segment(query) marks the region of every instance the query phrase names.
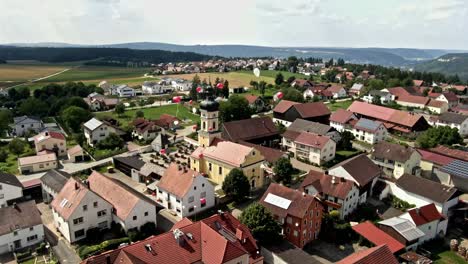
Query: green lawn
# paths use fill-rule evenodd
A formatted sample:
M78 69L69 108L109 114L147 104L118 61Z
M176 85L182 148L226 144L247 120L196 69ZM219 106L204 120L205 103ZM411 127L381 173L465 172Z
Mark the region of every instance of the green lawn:
M339 155L345 157L349 157L353 156L357 153L361 151L356 150L352 151L348 150L338 150L337 152L336 150L336 155Z
M44 80L44 82L60 82L75 81L98 80L106 80L120 78L132 78L141 77L150 70L147 68L137 68L115 67L84 66L80 66L63 73Z
M348 101L344 101L332 103L327 104L327 106L332 112L336 111L336 110L341 108L342 109L346 109L351 105L353 101L351 100L346 100Z
M156 107L125 111L124 115L119 117L118 115L113 112L107 112L97 113L97 117L110 116L116 119L120 122L122 126L126 126L135 119L136 113L138 111L144 111L144 117L148 119L157 119L163 114L169 114L177 117L182 120L187 120L189 124L193 124L200 121L200 117L192 113L185 107L181 105L173 105L168 105Z
M7 162L0 162L0 171L2 171L13 174L18 174L18 159L16 155L9 152L8 147L8 145L2 145L1 147L0 145L0 149L4 149L8 153L8 157L6 161ZM25 156L35 155L35 151L27 144L25 149L23 153L20 157Z
M437 258L434 262L434 264L465 264L467 263L461 256L454 252L450 251L446 251L439 253L437 256L438 260Z

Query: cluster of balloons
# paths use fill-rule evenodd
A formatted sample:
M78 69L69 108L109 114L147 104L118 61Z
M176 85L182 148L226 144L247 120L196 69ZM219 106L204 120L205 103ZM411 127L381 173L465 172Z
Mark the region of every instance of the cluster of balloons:
M274 96L274 100L277 101L282 99L283 97L283 93L281 92L277 92Z
M182 99L182 97L180 96L175 96L172 98L172 102L175 103L180 103Z

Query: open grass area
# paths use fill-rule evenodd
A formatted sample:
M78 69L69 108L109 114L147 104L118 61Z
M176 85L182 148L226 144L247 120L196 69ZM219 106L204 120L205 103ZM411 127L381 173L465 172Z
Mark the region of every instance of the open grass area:
M6 161L4 162L0 162L0 171L2 171L13 174L17 174L19 173L18 168L18 158L15 154L11 153L8 149L8 145L4 143L1 144L0 149L4 150L8 153L8 157ZM26 144L26 146L23 152L20 156L20 157L25 156L35 155L35 151L28 145L30 144Z
M254 80L255 81L264 81L273 85L274 81L274 77L270 77L262 76L258 78L253 75L253 73L247 72L232 72L222 73L215 72L211 73L197 73L201 80L207 79L206 80L208 83L210 79L213 83L217 77L221 79L228 80L230 87L250 87L250 81ZM196 74L176 74L174 75L166 75L161 77L183 78L191 81Z
M80 66L63 73L44 80L44 82L59 82L78 81L97 80L101 81L104 80L108 80L120 78L134 78L141 77L150 70L147 68L137 68L115 67L84 66Z
M285 71L269 70L262 70L260 75L262 76L260 77L269 77L275 79L277 74L280 73L282 74L285 80L286 80L290 77L293 76L297 79L307 79L310 77L303 74L297 73L293 73ZM253 71L249 71L243 70L238 72L249 75L250 75L254 78L256 78L253 73Z
M156 107L139 109L137 110L131 110L125 111L124 115L120 116L113 112L105 112L97 113L97 117L111 116L119 121L124 128L126 126L135 119L136 113L138 111L144 111L144 117L148 119L157 119L163 114L169 114L175 116L184 121L185 119L189 124L193 124L199 122L200 120L199 116L192 113L185 107L179 104L178 111L176 103L171 105L168 105Z
M11 81L15 82L22 81L27 81L43 77L62 71L69 67L62 65L31 65L27 64L23 65L19 64L0 64L0 81Z
M327 106L332 112L336 111L336 110L341 108L342 109L346 109L351 105L353 101L351 100L346 100L348 101L344 101L332 103L327 104Z
M444 251L437 254L437 258L434 262L434 264L465 264L467 263L461 256L454 252L450 251Z

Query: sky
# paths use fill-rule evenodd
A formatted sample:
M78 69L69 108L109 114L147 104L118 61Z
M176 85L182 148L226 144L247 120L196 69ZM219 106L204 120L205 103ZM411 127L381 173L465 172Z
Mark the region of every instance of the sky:
M241 44L271 46L334 47L385 47L459 49L468 49L468 1L463 0L275 0L82 0L0 0L0 43L63 42L77 44L107 44L133 42L159 42L190 45L195 44Z

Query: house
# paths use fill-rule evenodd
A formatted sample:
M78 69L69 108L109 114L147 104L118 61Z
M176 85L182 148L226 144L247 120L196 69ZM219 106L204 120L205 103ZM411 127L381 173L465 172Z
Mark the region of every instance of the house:
M66 141L65 137L62 133L56 132L50 131L52 132L45 131L33 137L35 146L36 153L43 151L50 151L55 153L58 157L62 157L67 156L67 152Z
M355 182L358 187L359 191L359 204L366 202L367 198L372 195L372 189L376 182L378 178L382 173L379 167L372 162L364 153L341 162L329 169L328 174L331 175L344 178Z
M160 94L172 92L174 88L170 82L163 80L158 82L146 81L142 84L142 92L145 94L151 94L149 95L156 94Z
M192 87L192 83L193 82L182 79L171 80L171 84L174 89L178 91L189 91Z
M279 222L282 228L282 233L285 237L285 239L300 248L304 247L308 243L318 238L321 226L321 223L323 207L319 199L311 195L305 194L299 191L272 182L260 200L259 203L269 210L277 222Z
M341 133L347 130L347 125L351 120L353 120L357 121L359 119L353 113L353 112L345 110L340 108L331 114L330 119L330 126L334 128L339 132Z
M408 133L413 132L424 131L428 129L429 125L423 116L416 114L406 112L385 107L366 103L364 102L354 101L351 105L347 110L352 112L358 117L363 117L368 119L380 121L386 123L386 127L391 131L401 133Z
M382 193L382 197L386 196L386 194L391 194L411 204L414 204L419 207L429 204L434 203L440 213L446 216L449 216L448 212L450 208L457 204L459 200L459 193L456 188L448 186L426 179L408 174L404 174L394 183L387 182L387 187Z
M372 104L377 99L375 98L379 98L380 102L380 104L387 104L393 101L394 101L394 97L391 93L379 90L372 90L366 95L362 97L363 101Z
M326 100L333 99L333 95L332 91L328 90L329 86L328 84L317 84L313 87L307 88L303 93L304 100L309 100L314 98L315 97L321 100Z
M33 200L20 203L7 207L0 208L0 255L9 252L17 251L23 248L34 246L44 241L44 228L42 222L40 213L36 206L35 202Z
M425 150L421 149L417 149L421 156L421 160L420 164L421 170L421 175L426 178L430 178L433 176L437 176L443 166L447 165L456 159L449 157L440 154ZM445 179L443 180L438 176L440 183L445 183L449 182L449 179Z
M235 121L227 122L222 123L222 128L221 126L222 133L221 135L223 139L234 142L244 141L260 145L272 147L278 145L280 138L280 133L278 129L275 125L270 117L261 117L257 118L253 118Z
M444 237L447 232L448 219L439 212L436 207L433 203L413 209L402 215L400 217L408 220L424 233L424 236L419 239L419 243L422 244L423 242L432 240L439 237Z
M342 98L347 96L347 93L343 86L334 84L332 85L326 89L328 91L332 93L332 97L335 99L337 99Z
M436 98L437 101L442 101L447 103L449 107L449 109L458 105L459 101L459 100L456 94L452 92L445 92Z
M76 145L69 149L68 148L67 154L68 160L71 162L81 162L86 160L87 159L87 155L85 153L83 149L80 145Z
M58 167L58 162L56 154L52 152L45 151L45 153L39 153L40 155L18 158L18 168L21 174L34 173L54 169Z
M37 133L43 129L44 128L44 124L40 118L39 117L29 116L21 116L19 117L14 117L14 122L12 126L13 134L20 137L24 136L28 133L33 132L33 133Z
M134 120L132 124L134 128L132 132L132 137L137 139L139 140L143 140L145 141L154 139L162 130L157 124L156 126L156 122L142 118L138 118Z
M371 144L375 144L384 141L386 138L388 133L386 128L382 122L378 121L370 120L365 118L361 118L356 122L351 122L351 125L347 130L351 132L357 140L365 142Z
M353 181L325 174L325 173L314 171L309 171L309 172L301 184L300 189L304 191L307 194L320 197L326 213L336 209L340 214L340 219L344 219L349 214L353 212L357 207L359 203L359 190L357 186Z
M125 231L138 229L142 226L148 223L152 223L156 224L156 203L149 198L144 194L137 191L119 180L108 177L94 170L87 180L88 187L90 190L104 199L112 206L112 210L108 213L112 213L112 221L118 224L120 224Z
M169 141L168 136L164 133L159 133L154 139L151 143L152 149L157 152L159 152L163 149L169 148L168 147L170 142Z
M440 115L435 123L435 126L439 127L440 126L447 126L451 128L456 128L458 129L458 133L463 137L468 136L468 116L466 115L459 114L450 112L447 112Z
M413 108L424 109L428 103L430 99L426 97L422 96L410 95L400 95L395 98L395 102L400 105L402 106L409 107Z
M449 107L447 103L442 101L439 101L432 99L431 98L426 106L429 111L436 114L441 114L447 112Z
M42 191L42 196L45 203L50 203L57 195L62 189L68 180L72 176L64 171L53 169L48 171L40 178Z
M158 126L167 130L172 129L177 129L181 120L178 118L169 114L162 114L158 119L153 121L153 123L157 126Z
M115 92L114 94L120 97L135 97L136 95L136 90L126 85L120 85L115 88Z
M245 141L241 141L238 143L246 146L251 147L252 147L259 151L261 154L265 159L264 164L263 164L266 171L271 173L272 171L272 165L276 163L279 159L283 157L287 158L288 157L287 153L284 152L278 149L267 147L260 145L253 144Z
M335 263L338 264L363 264L367 263L380 264L399 264L399 262L393 254L389 247L385 244L381 244L383 245L373 247L356 252Z
M329 137L307 132L297 132L289 130L283 134L282 146L286 150L293 155L298 159L307 161L318 165L322 165L327 162L333 160L335 157L336 146L336 142Z
M225 178L231 170L236 168L242 170L247 178L249 179L250 186L254 189L259 188L266 184L264 172L262 165L265 161L265 159L261 153L253 147L247 146L232 142L226 141L221 141L216 146L202 147L198 147L191 155L190 160L190 165L192 170L205 174L212 181L221 187Z
M249 104L249 106L255 113L263 111L265 107L265 103L263 99L259 96L253 95L245 95L244 97L246 98Z
M7 206L11 204L11 201L13 201L23 196L23 186L16 176L15 175L4 172L0 172L0 208L2 208Z
M145 164L145 162L138 156L115 156L112 158L115 168L117 169L134 180L138 182L140 182L140 178L138 173Z
M363 91L364 85L359 83L355 83L349 90L348 93L352 96L357 96L357 97L361 95L362 91Z
M299 132L297 133L303 132L307 132L329 137L335 141L335 142L339 142L341 140L341 136L338 131L334 128L328 125L323 124L306 120L302 119L296 119L287 129L287 130L292 131Z
M127 263L142 264L165 263L178 263L182 264L203 263L220 263L231 264L236 263L263 264L263 257L258 246L249 229L230 214L221 212L197 222L193 222L186 218L176 223L171 231L106 252L99 255L93 256L83 261L82 264L120 264L123 260Z
M362 237L368 241L372 244L376 246L380 246L385 245L389 248L392 253L394 254L405 248L405 245L400 242L385 232L380 229L371 222L370 221L366 221L359 224L352 226L352 229Z
M378 222L377 226L383 231L404 245L406 250L416 250L419 244L421 239L426 235L419 229L409 220L404 218L398 217L394 217Z
M187 217L211 208L215 205L215 198L214 187L207 178L206 178L198 172L182 166L175 163L171 163L160 180L157 184L157 202L162 206L173 212L181 218Z
M448 185L457 187L460 191L468 192L468 162L466 161L459 160L455 160L450 163L444 166L440 169L441 172L447 174L448 181Z
M321 102L317 102L305 103L302 104L286 100L282 100L277 104L273 110L273 121L281 124L287 127L295 120L299 118L320 123L325 124L329 124L329 118L331 113L327 106Z
M112 132L119 135L123 135L125 133L117 127L106 121L102 121L95 118L92 118L84 124L84 135L86 139L87 144L93 147L98 143L108 137Z
M468 115L468 104L458 104L458 105L452 108L451 110L456 113L467 115Z
M374 145L371 155L371 159L378 165L387 176L393 177L397 179L404 174L420 175L420 170L421 154L417 151L410 147L383 141L378 143L379 144Z
M89 106L92 111L100 111L113 109L119 103L119 99L117 98L108 98L100 94L96 93L93 93L84 98L83 99Z
M308 80L302 79L295 79L291 84L292 87L308 88L310 88L314 86L313 82Z
M102 229L106 229L110 227L112 220L112 205L103 198L89 189L86 184L79 181L71 177L65 184L60 192L56 195L51 204L55 227L64 237L68 242L72 243L80 240L86 237L86 233L96 228Z
M413 80L414 86L417 87L421 87L424 83L424 81L422 80Z

